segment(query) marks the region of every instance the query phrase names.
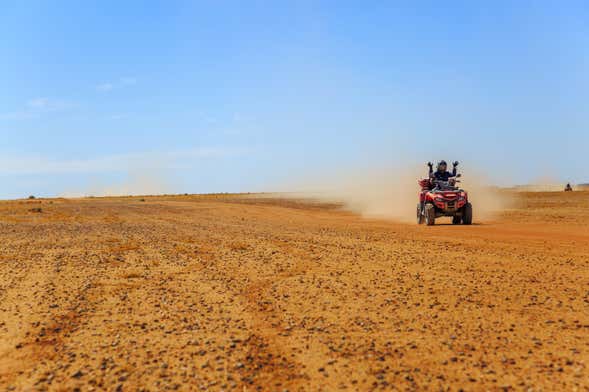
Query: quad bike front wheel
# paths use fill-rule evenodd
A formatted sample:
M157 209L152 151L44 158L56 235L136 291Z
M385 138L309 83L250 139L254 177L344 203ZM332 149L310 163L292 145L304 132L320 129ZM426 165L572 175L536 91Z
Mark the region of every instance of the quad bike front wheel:
M419 203L417 205L417 224L420 225L424 223L424 218L422 209L422 205L423 204Z
M462 220L463 224L467 225L471 225L472 223L472 213L473 215L472 207L471 203L467 203L463 208L464 208L462 216Z
M434 205L430 204L426 204L425 209L425 217L426 223L429 227L430 226L435 224L435 209Z

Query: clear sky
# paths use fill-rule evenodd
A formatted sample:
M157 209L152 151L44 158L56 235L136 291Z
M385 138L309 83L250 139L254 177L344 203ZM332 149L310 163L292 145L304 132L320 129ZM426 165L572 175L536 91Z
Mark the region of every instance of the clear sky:
M550 179L589 182L586 158L589 133L589 7L585 1L495 1L491 2L389 1L6 1L0 13L0 198L34 195L88 194L113 190L141 193L159 187L168 192L266 191L287 178L319 170L385 163L402 172L405 165L444 158L486 171L493 181L505 184Z

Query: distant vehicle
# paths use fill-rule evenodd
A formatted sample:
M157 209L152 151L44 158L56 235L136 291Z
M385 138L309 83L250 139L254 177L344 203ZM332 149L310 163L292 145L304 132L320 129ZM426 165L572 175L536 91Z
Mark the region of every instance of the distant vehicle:
M468 225L472 224L472 216L473 212L471 203L468 200L468 193L456 186L459 181L452 177L447 181L443 181L432 178L428 178L417 181L421 187L421 191L419 195L419 202L417 205L417 223L420 224L434 225L436 218L445 216L452 217L452 224L463 224ZM459 173L456 177L461 177Z
M564 190L565 192L569 191L573 191L573 189L570 183L567 183Z

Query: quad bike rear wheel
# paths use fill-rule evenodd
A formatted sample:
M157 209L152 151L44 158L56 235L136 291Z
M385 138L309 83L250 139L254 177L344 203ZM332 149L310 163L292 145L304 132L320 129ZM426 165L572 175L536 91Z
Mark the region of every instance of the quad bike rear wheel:
M422 205L423 204L419 203L417 205L417 224L420 225L424 223L424 218L422 209Z
M473 212L472 211L472 207L471 203L467 203L463 208L464 208L462 216L462 220L463 224L467 225L471 225L472 223L472 216Z
M430 204L426 204L425 209L425 217L426 223L429 227L430 226L435 224L435 209L434 205Z
M453 216L452 220L452 224L455 225L460 224L462 219L461 216Z

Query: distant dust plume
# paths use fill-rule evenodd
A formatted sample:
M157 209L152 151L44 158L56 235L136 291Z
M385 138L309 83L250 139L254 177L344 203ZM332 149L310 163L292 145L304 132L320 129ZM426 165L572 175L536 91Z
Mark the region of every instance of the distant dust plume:
M427 167L423 165L412 165L402 169L393 167L354 169L349 169L343 172L320 175L307 180L304 185L295 185L296 189L301 190L303 195L328 201L335 201L342 202L347 209L366 217L390 219L406 222L414 222L420 188L417 181L427 177ZM475 221L492 219L495 215L511 205L510 198L506 193L486 182L483 176L476 174L476 170L469 169L464 172L459 185L469 193L469 199L473 205Z

